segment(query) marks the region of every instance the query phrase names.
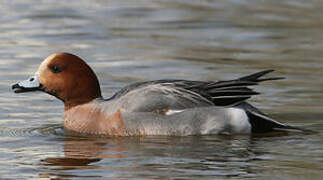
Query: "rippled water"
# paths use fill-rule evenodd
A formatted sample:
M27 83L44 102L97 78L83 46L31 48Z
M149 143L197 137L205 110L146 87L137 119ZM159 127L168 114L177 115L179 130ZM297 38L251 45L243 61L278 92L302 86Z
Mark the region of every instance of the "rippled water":
M323 2L314 0L261 1L257 0L222 0L218 1L206 0L195 1L185 0L154 1L142 0L114 1L110 0L76 1L62 1L2 0L0 4L0 173L1 179L35 179L40 178L51 179L238 179L320 179L323 175L323 107L323 13ZM93 68L99 77L105 97L112 95L118 89L131 82L167 78L203 80L229 79L264 69L276 69L275 75L288 77L286 80L264 83L256 89L264 94L249 100L255 105L275 118L282 122L315 130L317 134L270 134L259 136L162 137L96 138L75 137L65 134L62 128L63 103L48 95L39 93L13 94L9 86L16 81L25 79L36 70L42 59L52 53L61 51L75 53L85 59Z

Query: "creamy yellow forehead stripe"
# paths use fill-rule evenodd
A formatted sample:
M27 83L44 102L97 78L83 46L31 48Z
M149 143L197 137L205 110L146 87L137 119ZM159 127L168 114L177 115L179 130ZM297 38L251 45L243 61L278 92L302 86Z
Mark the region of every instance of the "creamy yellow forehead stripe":
M45 59L44 60L40 65L36 73L36 74L40 74L45 71L45 68L46 70L48 63L58 54L53 54L49 56Z

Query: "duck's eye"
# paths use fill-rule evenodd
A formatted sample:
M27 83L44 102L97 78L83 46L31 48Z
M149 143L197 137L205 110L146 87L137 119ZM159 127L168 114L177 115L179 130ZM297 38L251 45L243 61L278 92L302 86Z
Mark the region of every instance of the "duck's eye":
M56 66L53 66L50 68L53 73L58 73L62 71L62 68L60 66L54 65Z

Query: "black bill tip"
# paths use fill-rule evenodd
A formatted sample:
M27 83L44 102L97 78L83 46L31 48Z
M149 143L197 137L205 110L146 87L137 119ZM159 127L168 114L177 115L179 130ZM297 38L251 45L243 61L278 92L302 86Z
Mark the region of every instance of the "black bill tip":
M26 88L21 86L17 83L15 84L13 84L12 87L11 87L15 94L16 93L22 93L31 91L35 91L40 90L41 85L40 87L30 88Z
M15 93L19 93L23 92L23 88L17 83L18 84L13 84L11 88L12 88L12 91L13 89Z

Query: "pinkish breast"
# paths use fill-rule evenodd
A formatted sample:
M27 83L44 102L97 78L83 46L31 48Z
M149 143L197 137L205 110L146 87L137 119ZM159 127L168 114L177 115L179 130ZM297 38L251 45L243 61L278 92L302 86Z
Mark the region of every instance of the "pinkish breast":
M122 116L121 110L120 109L113 113L109 114L105 112L94 106L86 105L81 105L70 109L64 112L64 128L75 132L87 134L98 135L122 136L126 135L124 123Z

